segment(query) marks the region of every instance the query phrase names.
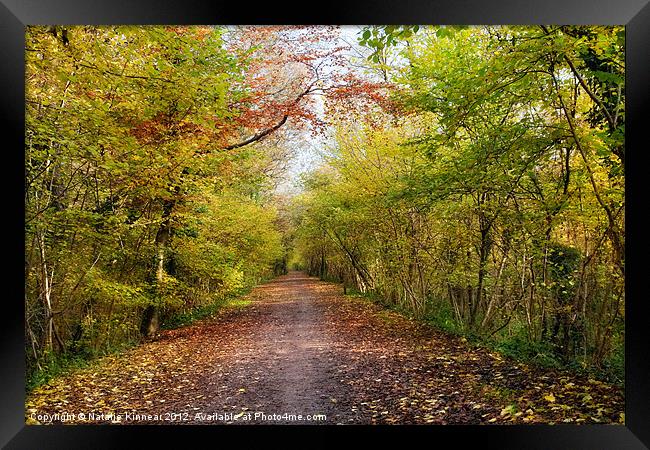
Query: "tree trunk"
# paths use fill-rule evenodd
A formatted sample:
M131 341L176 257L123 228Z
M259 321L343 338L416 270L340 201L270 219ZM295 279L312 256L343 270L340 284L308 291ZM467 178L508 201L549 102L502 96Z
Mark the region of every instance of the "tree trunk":
M325 251L321 249L320 273L320 279L323 280L325 279L327 272L326 266Z
M158 332L159 328L159 312L158 308L153 305L148 305L143 314L143 318L141 327L141 331L142 335L149 338L153 336Z
M54 325L53 318L51 294L51 282L46 261L44 232L42 233L39 239L41 263L42 287L42 294L45 316L45 326L44 343L43 347L46 353L52 351L53 347Z
M482 211L479 215L479 219L481 239L479 251L479 265L476 296L471 306L470 326L472 329L475 325L478 312L481 307L484 300L484 282L487 271L487 262L492 245L490 233L492 222L486 218ZM486 200L487 196L483 195L479 203L479 205L483 204Z
M163 220L158 231L155 239L155 243L157 251L156 256L156 285L157 295L160 295L160 290L164 281L165 273L165 260L167 244L170 234L170 228L171 224L170 219L171 213L175 204L175 200L166 200L163 205ZM142 335L149 338L153 336L158 332L160 324L160 315L159 306L153 304L147 306L144 311L140 329Z

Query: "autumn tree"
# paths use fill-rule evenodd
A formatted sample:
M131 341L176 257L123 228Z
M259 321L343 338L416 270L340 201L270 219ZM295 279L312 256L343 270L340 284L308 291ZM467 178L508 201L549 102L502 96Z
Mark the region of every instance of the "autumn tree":
M372 291L389 303L448 327L519 348L530 355L541 354L565 362L600 367L619 356L622 342L622 307L624 300L624 176L624 43L622 30L616 27L413 27L380 26L361 29L358 41L371 49L368 64L382 70L391 96L384 111L351 117L342 127L331 155L317 177L308 179L298 211L302 217L298 230L304 258L314 275L325 270L325 277L337 277L337 273L364 273L350 280L360 291Z

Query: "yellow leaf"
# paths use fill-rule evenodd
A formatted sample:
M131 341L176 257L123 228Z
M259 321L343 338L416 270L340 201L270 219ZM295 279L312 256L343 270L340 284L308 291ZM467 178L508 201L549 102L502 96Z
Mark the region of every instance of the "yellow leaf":
M30 416L29 415L26 419L25 423L28 425L40 425L41 423L37 420L33 418Z
M553 393L549 393L548 395L544 396L544 399L552 403L556 401L556 400Z

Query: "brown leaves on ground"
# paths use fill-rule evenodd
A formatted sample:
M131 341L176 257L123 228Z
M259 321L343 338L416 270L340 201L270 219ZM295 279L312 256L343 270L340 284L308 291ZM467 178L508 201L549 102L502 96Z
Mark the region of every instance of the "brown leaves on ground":
M352 363L344 367L350 383L355 385L361 407L370 412L372 423L424 423L445 424L512 423L620 423L624 420L624 398L620 389L595 380L582 378L569 373L542 369L515 362L497 353L482 349L471 348L463 339L439 332L409 320L394 312L388 312L362 299L350 298L338 308L337 314L355 330L349 335L360 355L352 355ZM365 375L355 379L354 373Z
M462 339L441 333L359 298L342 296L340 286L292 272L252 291L250 307L223 310L215 317L180 329L162 332L159 338L118 356L107 357L90 367L61 378L34 391L26 401L27 423L50 423L42 414L77 414L73 420L54 419L51 423L141 423L137 417L123 413L149 414L148 423L197 423L199 414L231 414L214 423L238 423L239 418L253 412L327 415L325 423L454 424L555 423L623 423L624 400L622 390L598 381L518 363L486 350L470 348ZM270 423L261 419L247 423Z

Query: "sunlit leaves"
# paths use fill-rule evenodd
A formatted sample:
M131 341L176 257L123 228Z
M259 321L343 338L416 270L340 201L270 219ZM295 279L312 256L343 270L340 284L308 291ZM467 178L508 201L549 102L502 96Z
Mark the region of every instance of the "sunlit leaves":
M391 25L385 26L375 26L365 27L358 38L359 44L374 49L373 53L368 58L375 63L380 63L380 55L385 48L398 45L401 41L408 40L412 35L418 31L420 27L417 25L405 25L403 26Z

